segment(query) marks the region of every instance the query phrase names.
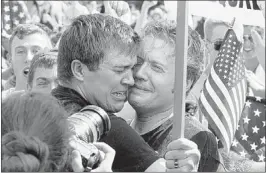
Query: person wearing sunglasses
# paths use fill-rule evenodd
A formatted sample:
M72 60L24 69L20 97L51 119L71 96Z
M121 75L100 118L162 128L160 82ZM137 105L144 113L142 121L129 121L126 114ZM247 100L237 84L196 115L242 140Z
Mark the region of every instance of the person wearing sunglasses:
M219 50L223 41L224 35L225 37L226 32L230 26L230 24L226 22L220 21L221 20L206 19L205 24L204 22L205 48L205 60L204 65L205 63L205 69L204 71L190 93L192 93L189 95L193 95L193 97L199 98L201 91L203 88L204 83L208 76L211 70L212 64L213 64L216 57L218 56Z

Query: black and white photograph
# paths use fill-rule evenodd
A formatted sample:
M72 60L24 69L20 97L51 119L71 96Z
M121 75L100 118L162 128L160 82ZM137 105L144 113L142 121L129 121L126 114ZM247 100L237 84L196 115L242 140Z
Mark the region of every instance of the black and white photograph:
M265 0L238 0L172 1L166 0L150 1L146 0L132 1L47 1L31 0L25 1L1 0L1 165L1 172L265 172L265 114L266 108L265 85Z

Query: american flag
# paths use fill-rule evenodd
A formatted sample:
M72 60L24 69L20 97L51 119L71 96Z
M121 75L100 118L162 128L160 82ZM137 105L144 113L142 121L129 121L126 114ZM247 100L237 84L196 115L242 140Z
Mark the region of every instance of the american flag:
M21 3L25 3L24 2L12 1L1 1L1 7L2 15L1 13L2 23L2 35L6 37L9 37L12 33L13 29L19 24L24 23L26 23L26 16L23 7Z
M238 129L236 130L235 139L232 144L231 149L243 157L254 160L254 161L261 162L265 161L265 118L266 104L266 100L259 97L253 97L247 96L245 107L242 113L241 118L238 125Z
M229 29L226 34L220 49L218 56L215 61L213 65L209 76L204 85L199 101L199 106L203 114L208 120L209 126L220 141L224 148L228 151L230 150L231 142L233 141L235 132L237 127L242 110L244 106L247 87L246 86L244 59L239 55L239 53L242 45L238 40L235 33L233 29Z

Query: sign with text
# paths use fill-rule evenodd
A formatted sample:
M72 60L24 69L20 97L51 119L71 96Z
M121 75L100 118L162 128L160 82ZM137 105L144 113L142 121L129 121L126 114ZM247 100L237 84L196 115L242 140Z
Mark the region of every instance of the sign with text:
M220 1L190 1L189 6L189 10L190 14L203 17L217 19L217 20L230 21L235 17L241 22L245 25L251 25L256 26L265 27L265 19L262 12L259 7L257 0L226 0L228 1L222 0L224 1L218 0Z
M245 25L251 25L256 26L265 27L265 19L262 12L259 7L260 7L260 1L256 0L210 0L208 1L189 1L189 9L188 7L189 15L201 16L207 18L212 18L218 20L222 20L226 22L231 22L234 17L235 17L241 22ZM169 19L174 19L176 14L176 7L175 3L178 3L175 1L164 1L166 7L169 11Z

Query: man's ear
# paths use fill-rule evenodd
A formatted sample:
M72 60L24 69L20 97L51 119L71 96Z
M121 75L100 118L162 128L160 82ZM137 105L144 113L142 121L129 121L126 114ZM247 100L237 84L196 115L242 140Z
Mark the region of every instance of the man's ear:
M78 60L73 60L71 64L71 70L73 74L73 76L77 79L81 81L84 81L84 74L86 66Z

